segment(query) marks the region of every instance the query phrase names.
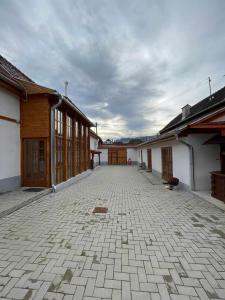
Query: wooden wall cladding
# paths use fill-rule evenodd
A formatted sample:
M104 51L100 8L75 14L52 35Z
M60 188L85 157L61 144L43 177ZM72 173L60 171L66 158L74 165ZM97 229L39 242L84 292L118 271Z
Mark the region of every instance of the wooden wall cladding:
M29 97L28 101L24 100L21 101L21 138L27 138L31 137L34 138L49 137L50 133L50 107L49 102L47 96L41 95L37 96L35 96Z
M127 149L125 148L120 149L114 148L110 148L112 149L108 149L108 164L111 165L123 165L127 164Z

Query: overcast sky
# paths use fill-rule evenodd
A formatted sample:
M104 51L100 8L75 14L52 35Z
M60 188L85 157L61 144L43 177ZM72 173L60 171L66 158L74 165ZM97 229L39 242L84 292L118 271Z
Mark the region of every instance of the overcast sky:
M155 134L175 116L181 111L181 107L188 103L192 105L208 95L209 91L207 78L211 75L213 92L225 85L225 10L225 0L65 0L0 0L0 53L12 62L20 69L38 83L55 89L63 93L65 80L69 80L68 95L90 119L99 124L99 132L103 138L112 137L150 135Z

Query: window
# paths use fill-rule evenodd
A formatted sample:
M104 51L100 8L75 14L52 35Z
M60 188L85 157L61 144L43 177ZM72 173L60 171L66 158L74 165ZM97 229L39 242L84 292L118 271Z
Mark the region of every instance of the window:
M72 118L69 116L67 116L66 121L66 128L67 134L66 138L67 148L67 178L71 178L73 175L73 137L72 122Z
M55 171L56 169L55 176L56 176L55 181L57 183L59 183L63 181L63 114L60 110L56 109L55 110Z

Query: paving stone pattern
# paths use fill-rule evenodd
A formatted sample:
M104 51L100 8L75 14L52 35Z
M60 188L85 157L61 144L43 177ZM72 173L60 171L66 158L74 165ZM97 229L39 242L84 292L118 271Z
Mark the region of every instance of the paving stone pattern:
M0 299L62 299L66 300L75 299L100 299L165 300L225 299L225 212L187 192L165 190L164 186L152 183L156 182L139 173L135 167L115 167L101 167L89 177L58 193L45 196L42 200L25 207L0 220ZM108 207L108 214L91 214L95 206Z

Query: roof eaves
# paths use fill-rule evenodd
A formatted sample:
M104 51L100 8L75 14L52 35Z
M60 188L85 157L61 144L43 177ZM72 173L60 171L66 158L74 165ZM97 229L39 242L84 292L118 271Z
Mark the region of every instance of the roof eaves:
M86 116L71 100L67 97L63 96L63 101L65 102L73 108L77 113L78 114L91 126L89 127L95 127L95 126Z
M98 135L92 130L90 130L90 135L91 135L96 138L102 141L102 138Z
M24 90L21 86L20 84L19 84L14 80L8 77L1 73L0 74L0 79L1 79L5 82L21 91L25 91Z
M143 143L138 145L138 148L148 146L152 146L150 145L154 144L168 140L175 139L178 134L183 130L183 128L179 128L179 130L175 130L167 133L165 133L161 135L159 135L150 141L146 142L148 143Z

